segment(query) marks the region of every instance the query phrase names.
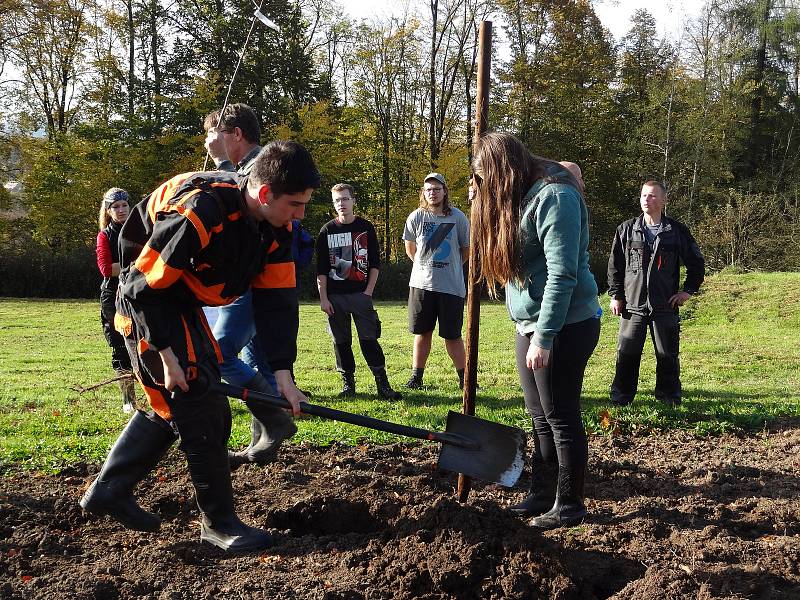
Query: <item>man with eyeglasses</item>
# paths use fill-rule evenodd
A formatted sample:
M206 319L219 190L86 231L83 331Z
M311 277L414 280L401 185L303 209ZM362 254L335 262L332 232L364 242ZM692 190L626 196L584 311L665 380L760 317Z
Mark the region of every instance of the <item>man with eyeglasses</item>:
M336 368L342 377L343 387L339 396L344 398L356 396L355 370L356 366L352 348L352 321L355 322L360 347L366 362L373 374L379 396L389 400L399 400L402 396L391 387L385 368L385 356L380 344L381 324L372 299L380 268L380 247L373 223L354 213L356 200L353 185L339 182L331 188L333 207L337 216L322 226L317 241L317 279L321 310L328 316L328 331L333 340Z
M420 194L419 208L412 212L407 219L403 235L406 252L413 264L409 285L409 331L415 335L412 362L412 374L405 387L415 389L422 388L424 371L431 348L434 328L438 320L440 338L444 338L446 348L459 377L459 385L463 390L466 355L462 335L464 301L466 291L462 266L469 256L469 223L464 213L450 204L446 180L442 174L434 172L426 176Z
M242 103L237 103L226 106L222 114L216 109L205 118L204 125L206 132L205 146L217 169L224 171L235 171L242 175L248 175L255 159L262 148L259 144L261 131L259 121L253 109Z
M252 305L252 292L248 291L235 301L218 309L216 320L213 325L213 333L219 345L223 360L220 366L222 377L230 384L273 394L278 385L259 338L256 334ZM214 111L206 117L204 124L207 134L205 146L219 171L235 171L240 175L248 176L262 148L259 144L261 131L258 118L252 108L242 102L227 105L222 112ZM247 447L238 452L229 451L229 459L232 470L248 462L263 465L275 460L280 443L296 434L296 427L292 419L281 409L266 407L267 413L260 412L261 420L253 415L251 421L251 440ZM267 283L276 294L288 293L287 282ZM295 282L291 282L291 288L295 289Z

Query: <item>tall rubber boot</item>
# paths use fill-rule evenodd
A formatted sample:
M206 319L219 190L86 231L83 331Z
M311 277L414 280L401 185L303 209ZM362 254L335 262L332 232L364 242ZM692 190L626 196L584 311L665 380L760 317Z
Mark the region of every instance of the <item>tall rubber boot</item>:
M99 474L80 501L80 506L85 510L96 515L108 515L128 528L143 531L157 531L160 526L160 518L154 514L146 511L138 505L133 495L134 488L156 465L176 439L174 434L166 424L161 425L147 418L144 413L137 410L112 448Z
M402 398L402 394L392 388L389 382L385 368L375 368L373 371L374 376L378 393L382 398L390 400L398 400Z
M531 520L530 524L534 527L545 529L552 529L560 527L576 525L583 521L587 513L583 502L584 494L585 465L575 468L559 467L558 478L558 484L555 503L548 512Z
M293 419L284 410L253 399L245 402L253 415L251 419L251 441L245 449L239 452L229 452L229 461L231 470L235 470L240 466L247 463L254 463L260 465L264 465L276 460L278 450L282 442L290 438L298 431ZM245 388L270 394L276 393L267 380L259 372L244 386Z
M197 503L202 514L201 521L201 540L227 551L239 553L257 552L274 545L274 540L266 531L247 525L241 521L235 513L230 471L228 459L222 446L217 447L205 440L184 448L187 458L190 474L194 485Z
M356 388L354 373L350 372L341 372L342 381L343 383L342 390L337 396L341 398L355 397L357 393Z
M516 505L512 505L509 509L512 513L522 517L529 517L541 515L549 511L555 503L558 474L558 464L544 462L541 457L534 454L531 463L532 467L530 491L526 498Z

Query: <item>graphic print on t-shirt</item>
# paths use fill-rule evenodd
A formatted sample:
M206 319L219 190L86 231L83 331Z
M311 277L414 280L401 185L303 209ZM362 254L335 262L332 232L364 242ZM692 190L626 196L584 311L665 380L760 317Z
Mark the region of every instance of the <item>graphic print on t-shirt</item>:
M331 268L328 275L331 279L339 281L349 280L354 281L365 281L368 273L368 237L367 232L344 232L335 234L328 234L327 238Z
M449 266L450 262L450 257L453 246L453 236L455 228L455 223L445 223L423 222L423 228L422 233L425 243L421 257L421 264L435 268L445 268Z

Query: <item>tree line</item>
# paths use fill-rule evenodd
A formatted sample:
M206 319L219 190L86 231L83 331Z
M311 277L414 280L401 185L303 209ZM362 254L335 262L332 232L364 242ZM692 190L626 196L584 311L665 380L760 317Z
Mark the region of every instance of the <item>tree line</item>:
M652 14L637 10L619 44L603 26L589 0L420 0L401 15L368 21L352 20L334 0L263 0L260 9L282 28L279 34L256 23L231 92L231 100L248 103L260 115L265 140L289 136L309 146L325 178L306 221L314 232L330 216L328 187L341 180L356 186L360 211L377 224L386 262L404 260L400 235L405 217L416 205L421 176L434 169L447 175L452 201L465 209L471 151L479 23L486 18L506 41L493 54L489 127L515 133L537 154L582 165L592 217L594 271L600 280L615 225L638 212L638 187L648 177L663 181L669 189L669 212L692 226L712 268L791 270L800 268L800 251L791 241L800 220L798 85L800 78L800 6L797 0L709 0L676 40L660 39ZM250 0L0 0L0 179L24 182L24 195L14 198L0 190L0 249L6 261L35 252L56 262L90 254L96 230L96 213L103 190L119 185L138 198L175 173L203 168L203 116L221 105L252 21L254 5Z

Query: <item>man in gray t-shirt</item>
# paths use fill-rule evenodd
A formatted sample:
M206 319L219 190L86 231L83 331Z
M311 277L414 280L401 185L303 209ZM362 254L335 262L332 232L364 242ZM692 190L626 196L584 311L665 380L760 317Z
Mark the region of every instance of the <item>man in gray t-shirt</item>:
M440 337L444 338L447 351L457 371L462 389L465 363L465 351L461 332L463 324L464 299L466 292L463 274L463 264L469 255L469 223L463 212L450 205L445 177L439 173L430 173L425 179L420 195L420 207L408 216L404 229L403 238L407 255L414 262L409 283L409 331L415 335L412 362L412 374L406 386L413 389L422 387L424 370L430 352L434 327L438 319Z

